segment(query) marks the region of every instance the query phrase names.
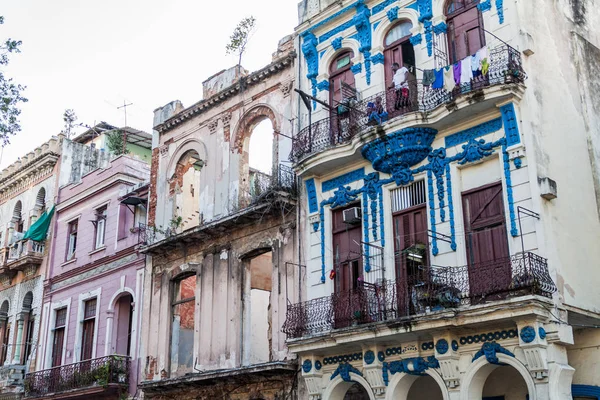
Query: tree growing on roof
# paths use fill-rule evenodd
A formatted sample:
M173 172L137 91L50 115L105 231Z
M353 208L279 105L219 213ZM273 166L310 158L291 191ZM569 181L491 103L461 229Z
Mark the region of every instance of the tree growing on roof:
M124 134L122 130L114 130L114 131L106 133L106 143L109 151L118 156L129 153L129 150L127 150L124 142L125 140Z
M242 57L251 36L254 31L256 19L252 16L243 19L239 22L234 31L230 37L230 42L226 46L226 54L238 54L238 65L242 65L241 64Z
M18 118L21 112L20 104L29 100L21 95L26 87L13 82L12 78L7 78L2 70L9 62L9 54L19 53L22 42L9 38L0 44L0 138L3 146L8 145L10 137L14 135L22 129ZM0 25L4 23L4 17L0 15Z
M76 112L72 109L66 109L63 114L64 127L63 132L67 137L67 138L71 138L72 130L74 126L75 122L78 118L75 113Z

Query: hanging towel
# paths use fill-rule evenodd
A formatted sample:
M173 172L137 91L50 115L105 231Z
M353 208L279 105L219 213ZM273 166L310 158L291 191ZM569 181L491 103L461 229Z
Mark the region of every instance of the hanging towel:
M435 74L434 70L424 70L423 73L423 77L422 84L425 86L429 86L433 84L435 80Z
M461 70L461 63L459 62L454 64L453 63L452 69L453 67L453 71L454 81L457 86L458 85L460 84Z
M466 84L470 83L473 78L472 66L471 63L471 56L467 56L467 57L463 59L460 63L461 64L461 68L460 83L462 84Z
M481 71L483 75L487 75L489 70L489 63L488 58L483 58L481 63L482 67Z
M481 67L481 71L483 75L487 75L489 68L489 54L487 46L486 45L477 52L477 56L479 57Z
M454 78L454 70L452 66L448 66L444 68L442 68L444 76L444 89L449 92L451 92L454 88L456 86Z
M477 53L471 56L471 66L473 77L474 79L480 76L481 76L481 61L479 57L479 52L477 52Z
M440 89L444 87L444 77L443 73L444 69L442 68L434 71L435 79L432 86L433 89Z

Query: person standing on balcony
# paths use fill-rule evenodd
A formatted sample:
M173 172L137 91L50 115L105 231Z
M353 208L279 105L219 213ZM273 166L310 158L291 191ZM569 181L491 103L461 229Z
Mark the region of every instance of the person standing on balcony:
M400 67L399 63L392 63L393 78L392 87L395 89L396 93L395 109L398 110L407 105L409 97L409 90L407 78L407 75L409 71L405 66Z

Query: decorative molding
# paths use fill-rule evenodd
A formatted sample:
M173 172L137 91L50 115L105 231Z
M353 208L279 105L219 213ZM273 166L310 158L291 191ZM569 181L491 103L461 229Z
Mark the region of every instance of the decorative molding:
M208 123L208 127L210 134L214 134L217 130L218 124L218 119L214 119L216 120L211 121Z
M464 143L469 142L470 140L478 138L497 131L502 128L502 119L500 118L495 119L450 135L445 138L445 147L448 148Z
M329 91L330 89L330 84L328 80L323 80L319 82L318 81L317 88L320 91Z
M376 54L371 56L371 60L373 63L374 64L384 64L384 57L383 53L376 53Z
M375 360L375 355L373 351L371 350L369 350L365 352L363 358L364 362L368 365L372 365Z
M503 157L505 178L507 191L507 199L508 203L511 228L510 232L513 237L519 236L519 231L517 225L513 194L512 179L510 168L510 158L509 154L507 150L506 140L504 138L504 142L502 146Z
M422 43L422 36L420 33L412 36L411 36L409 40L412 45L415 46L416 46Z
M499 20L499 23L502 24L504 23L504 15L503 0L495 0L496 7Z
M334 39L333 39L331 43L334 50L336 51L342 48L342 42L343 38L342 37L338 37Z
M461 345L466 345L476 343L482 343L515 338L518 336L518 332L515 328L511 330L507 330L491 332L474 335L464 336L459 339Z
M340 363L345 363L353 361L359 361L363 359L363 357L362 353L355 353L351 354L342 355L327 357L323 359L323 365L334 365Z
M440 368L439 362L433 355L426 358L421 357L411 358L390 362L384 362L382 372L384 381L387 387L389 383L389 374L404 373L417 376L423 376L426 370L433 368Z
M383 351L379 351L377 355L378 360L381 362L383 362L385 359L385 355Z
M458 351L459 347L458 342L456 340L452 340L451 345L451 347L454 352Z
M374 6L372 12L373 10L373 15L377 14L382 11L388 6L393 4L397 2L397 0L384 0L384 1Z
M316 360L314 364L316 370L319 371L322 369L322 364L320 360Z
M286 81L281 83L280 85L280 89L284 97L288 97L292 90L293 86L293 80L288 80ZM225 121L224 124L225 126Z
M598 400L600 400L600 386L584 385L579 384L575 384L571 386L571 388L573 397L586 397L595 398Z
M305 186L306 184L308 202L309 212L312 213L316 213L318 210L317 194L316 190L316 186L314 178L310 178L305 181Z
M341 363L334 372L331 376L330 379L331 380L335 379L338 375L346 382L352 382L352 380L350 376L350 373L355 373L356 375L363 376L363 374L357 369L350 364L348 363Z
M311 360L306 359L303 363L302 366L303 372L305 373L309 373L312 369L312 364Z
M525 343L531 343L535 340L536 336L536 332L534 328L531 326L526 326L521 329L520 336L521 340Z
M492 4L491 5L491 0L482 0L477 6L478 9L482 12L488 11L491 10Z
M330 191L357 181L361 180L365 177L365 173L364 168L360 168L344 174L332 179L327 180L322 183L322 192Z
M513 163L516 169L520 169L522 166L522 162L521 158L515 158L513 161Z
M421 344L421 348L423 351L432 350L435 348L434 343L435 342L424 342Z
M513 103L510 103L500 107L501 114L508 146L512 146L520 143L521 141L515 109Z
M482 345L482 348L473 356L472 363L478 359L483 356L485 356L486 360L491 364L499 365L500 364L499 360L497 356L498 353L504 354L512 357L516 357L513 353L509 351L496 342L487 342Z
M393 22L398 19L398 14L399 8L400 7L396 6L389 9L386 14L390 22Z
M221 115L222 122L224 127L229 127L230 125L232 116L231 113L226 113ZM290 86L293 82L293 81L288 81L290 82Z
M307 70L308 72L306 76L311 83L312 87L312 92L314 98L317 94L316 84L317 86L318 66L319 61L318 58L317 46L318 42L314 34L309 31L302 33L302 42L301 49L307 64ZM316 109L316 103L317 102L313 101L313 109Z
M447 340L445 339L442 339L438 340L435 346L437 352L442 355L447 353L449 349L449 345Z
M351 70L354 75L358 74L362 72L362 64L360 63L356 63L358 64L354 64L351 68Z
M543 327L539 327L538 332L540 339L544 340L545 339L546 339L547 334L544 328Z
M447 32L447 24L444 22L442 22L438 24L433 26L433 30L436 35L439 35Z
M430 220L431 228L432 248L432 252L433 256L437 256L439 253L439 249L437 243L437 232L435 212L434 196L433 183L433 175L431 170L428 170L427 173L428 194L429 200L429 204Z
M453 201L453 195L451 179L451 173L450 166L449 162L446 166L446 186L448 198L448 204L450 224L451 240L451 249L455 252L457 249L456 237L455 224L455 219Z

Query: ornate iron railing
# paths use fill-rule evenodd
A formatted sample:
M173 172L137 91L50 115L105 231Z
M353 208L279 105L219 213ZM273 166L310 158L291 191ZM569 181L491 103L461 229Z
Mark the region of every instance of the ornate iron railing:
M96 386L121 385L125 388L129 386L130 364L130 358L127 356L122 356L112 355L71 364L31 373L26 375L24 384L25 398L37 397Z
M406 271L406 276L395 281L383 281L379 283L360 282L355 289L344 292L338 292L331 295L288 306L286 320L282 329L290 338L297 338L311 335L326 331L357 325L385 321L392 321L436 311L533 294L549 297L556 291L556 287L549 274L546 259L532 253L525 253L510 257L468 266L450 267L422 267L412 271Z
M353 103L351 106L334 109L327 118L315 122L301 130L294 139L292 150L290 157L292 161L297 162L306 157L347 142L373 125L379 125L393 118L412 112L418 112L427 113L462 96L487 87L515 83L522 83L526 78L519 51L505 44L503 44L490 50L489 58L490 62L487 74L457 86L451 92L444 89L434 89L430 86L424 86L420 80L408 82L408 90L385 89L385 91Z

